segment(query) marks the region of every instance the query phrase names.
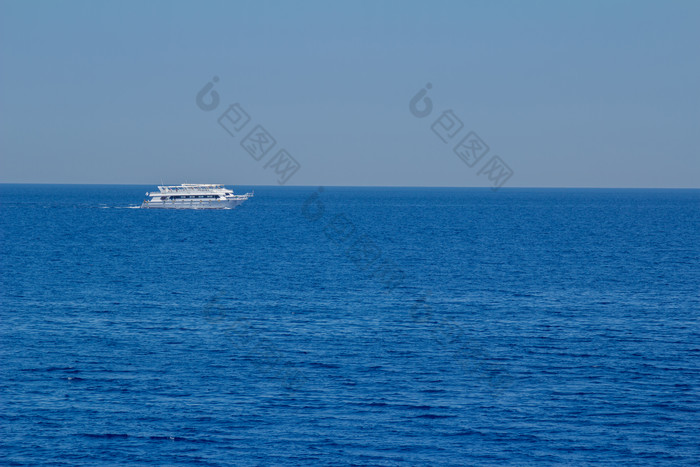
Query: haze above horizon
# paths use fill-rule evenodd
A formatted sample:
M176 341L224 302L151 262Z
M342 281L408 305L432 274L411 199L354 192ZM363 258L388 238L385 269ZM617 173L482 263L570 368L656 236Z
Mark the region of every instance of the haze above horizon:
M700 3L692 1L494 2L263 2L86 2L4 1L0 1L0 183L178 184L188 181L252 185L487 187L503 181L503 187L700 188Z

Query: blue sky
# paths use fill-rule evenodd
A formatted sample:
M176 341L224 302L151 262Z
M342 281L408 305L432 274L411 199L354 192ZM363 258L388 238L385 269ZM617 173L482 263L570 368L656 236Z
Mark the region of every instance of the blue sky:
M541 187L700 187L700 1L476 1L435 2L383 1L186 2L180 1L4 1L0 2L0 182L157 184L189 182L276 185L278 176L266 165L279 149L285 149L302 167L286 181L287 185L489 186L489 179L478 171L497 154L514 171L506 186ZM489 152L471 168L452 152L457 140L442 141L430 128L446 109L464 123L458 138L473 130L489 147ZM240 144L254 125L262 125L277 144L258 162ZM235 102L252 118L240 134L231 136L216 121ZM433 114L419 119L409 111L409 100L429 82ZM220 105L210 112L197 107L194 96L215 76Z

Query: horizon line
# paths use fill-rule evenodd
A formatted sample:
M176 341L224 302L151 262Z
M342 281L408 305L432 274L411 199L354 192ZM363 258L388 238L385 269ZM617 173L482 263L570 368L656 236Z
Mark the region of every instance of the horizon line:
M603 190L607 189L624 190L700 190L700 187L646 187L642 186L628 187L604 186L510 186L499 187L495 190L489 186L440 186L418 185L321 185L317 184L299 185L260 184L228 183L221 183L221 185L227 185L253 187L303 188L319 187L338 188L442 188L475 189L484 189L493 191L518 189L522 190L531 189L587 189L594 190L599 189ZM179 185L129 183L78 183L56 182L0 182L0 185L70 185L93 186L177 186Z

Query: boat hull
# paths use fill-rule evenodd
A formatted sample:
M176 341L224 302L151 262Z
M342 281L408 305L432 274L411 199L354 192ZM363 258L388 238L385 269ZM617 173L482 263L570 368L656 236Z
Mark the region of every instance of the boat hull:
M140 207L144 209L232 209L243 203L247 198L243 199L229 199L225 200L207 199L195 199L167 200L163 201L157 200L144 201Z

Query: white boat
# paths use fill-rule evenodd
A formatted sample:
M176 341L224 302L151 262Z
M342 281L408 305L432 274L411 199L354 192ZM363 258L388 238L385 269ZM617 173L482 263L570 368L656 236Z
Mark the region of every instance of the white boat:
M241 195L234 194L233 190L219 184L184 184L177 186L158 186L160 192L146 192L147 199L143 201L141 208L154 209L231 209L241 204L255 194L251 192Z

